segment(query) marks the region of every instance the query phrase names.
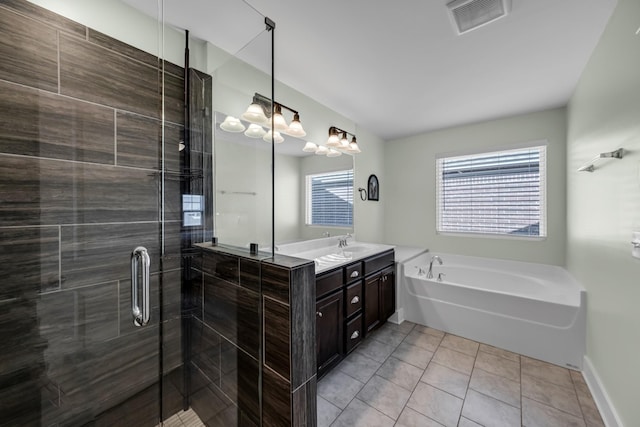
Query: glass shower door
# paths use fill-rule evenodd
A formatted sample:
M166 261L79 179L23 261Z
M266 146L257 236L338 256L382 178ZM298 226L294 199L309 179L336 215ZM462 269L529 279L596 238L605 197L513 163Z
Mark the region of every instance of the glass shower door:
M183 69L159 61L162 24L157 19L136 15L130 7L113 1L107 11L94 1L72 10L72 19L63 16L67 2L14 0L0 3L0 170L0 388L0 425L41 426L118 425L157 425L162 413L181 408L183 388L179 379L169 382L162 378L181 378L180 290L181 286L180 240L180 187L166 183L167 171L180 171L178 146L183 125ZM135 40L119 40L93 28L92 24L101 20L116 30L125 22L140 22L136 37L151 40L151 50L134 47ZM132 287L132 255L140 284ZM145 253L149 256L148 279L144 278ZM172 401L162 401L163 391L171 390ZM149 286L149 304L144 297L145 283Z

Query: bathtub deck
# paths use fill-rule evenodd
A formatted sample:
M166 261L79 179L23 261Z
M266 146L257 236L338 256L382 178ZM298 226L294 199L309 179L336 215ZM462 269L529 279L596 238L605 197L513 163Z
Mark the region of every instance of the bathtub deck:
M598 411L581 373L408 322L398 325L387 323L318 383L318 427L439 425L456 426L503 425L604 426Z

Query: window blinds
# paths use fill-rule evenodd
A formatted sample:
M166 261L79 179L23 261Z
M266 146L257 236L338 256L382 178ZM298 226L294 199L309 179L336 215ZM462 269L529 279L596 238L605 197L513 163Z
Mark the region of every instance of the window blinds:
M495 234L534 237L546 237L546 146L532 147L452 157L437 158L437 232Z
M308 175L306 178L306 225L337 226L350 227L353 223L353 170L348 170L314 175Z

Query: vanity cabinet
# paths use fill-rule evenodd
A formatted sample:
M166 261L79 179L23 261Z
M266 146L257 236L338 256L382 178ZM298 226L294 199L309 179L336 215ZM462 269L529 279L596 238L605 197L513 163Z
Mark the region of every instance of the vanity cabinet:
M394 251L390 250L320 274L316 276L316 337L318 378L320 378L358 346L367 335L386 321L395 311L395 280Z
M326 372L340 361L344 352L343 324L344 318L343 269L336 269L316 276L316 347L318 376Z
M395 275L394 268L390 267L368 277L365 281L365 305L366 309L364 314L365 330L368 333L374 330L389 318L395 312Z
M318 371L323 372L329 369L341 360L343 352L343 332L342 323L344 318L343 311L343 293L339 291L317 301L316 306L317 348L317 357Z

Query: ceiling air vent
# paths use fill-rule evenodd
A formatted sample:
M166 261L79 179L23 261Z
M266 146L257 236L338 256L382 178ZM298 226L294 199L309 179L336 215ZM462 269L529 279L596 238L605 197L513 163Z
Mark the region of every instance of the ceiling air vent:
M510 9L511 4L511 0L455 0L447 4L451 14L452 19L455 24L457 32L461 34L477 28L507 15Z

